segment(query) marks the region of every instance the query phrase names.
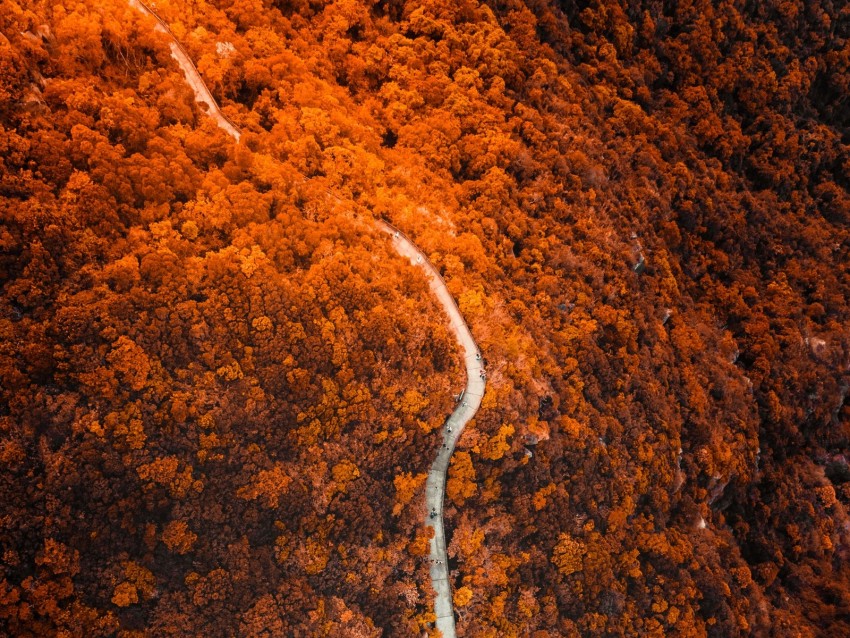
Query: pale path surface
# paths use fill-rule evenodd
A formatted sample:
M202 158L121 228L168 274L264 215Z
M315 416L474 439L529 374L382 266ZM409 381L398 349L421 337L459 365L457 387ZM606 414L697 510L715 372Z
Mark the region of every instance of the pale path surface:
M473 417L480 406L485 389L484 369L479 350L465 321L439 273L422 252L402 233L385 222L379 222L383 230L392 235L392 243L397 252L424 270L428 278L430 287L450 319L451 328L463 352L467 381L463 398L442 429L442 444L428 474L426 485L426 505L425 524L434 528L434 535L430 543L430 574L435 592L435 604L436 624L444 638L456 638L451 585L449 579L447 548L443 518L443 505L447 472L452 452L465 426ZM431 512L437 513L432 519Z
M171 39L170 46L172 57L176 60L182 71L187 82L194 93L196 102L205 105L207 115L214 119L217 125L238 141L241 135L236 127L221 111L219 106L201 77L197 69L188 54L173 35L167 25L153 10L140 0L128 0L131 6L152 17L156 20L156 30L168 34Z
M441 430L443 441L429 472L426 484L426 505L425 524L435 529L430 544L430 574L436 594L434 603L437 627L445 638L456 638L452 596L448 568L443 516L443 505L447 472L451 455L462 431L478 410L485 390L485 380L482 375L484 369L477 346L466 323L438 271L408 237L382 220L378 227L391 235L394 249L424 271L428 279L430 288L449 317L451 328L463 352L467 378L464 397ZM206 105L206 112L219 126L238 141L241 137L238 128L223 114L190 58L166 25L157 14L140 0L128 0L129 4L157 20L156 28L170 36L172 53L194 93L196 101Z

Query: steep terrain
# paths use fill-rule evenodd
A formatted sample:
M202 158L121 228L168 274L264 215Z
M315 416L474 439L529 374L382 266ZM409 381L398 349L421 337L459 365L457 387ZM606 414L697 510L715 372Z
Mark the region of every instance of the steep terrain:
M850 13L843 4L820 0L688 2L396 1L159 0L156 7L185 47L223 111L244 133L237 147L198 109L163 37L119 0L98 4L1 0L0 5L0 220L0 447L2 490L0 620L11 635L411 635L434 630L422 499L439 428L463 379L455 344L418 271L393 255L387 239L362 233L351 215L389 219L409 234L443 276L487 359L488 385L480 410L458 441L445 487L448 552L459 636L838 636L850 634L850 465L850 333L850 130Z

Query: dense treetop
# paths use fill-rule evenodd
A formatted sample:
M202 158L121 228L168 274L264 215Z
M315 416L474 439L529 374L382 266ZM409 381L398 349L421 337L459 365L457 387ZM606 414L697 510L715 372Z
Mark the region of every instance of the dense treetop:
M159 0L155 7L190 54L224 111L244 132L237 145L198 109L161 32L122 0L97 3L0 0L0 532L0 627L15 636L409 636L429 631L430 603L422 491L441 425L464 378L456 347L420 272L399 258L365 220L383 215L408 232L441 270L489 363L488 394L453 458L446 510L459 634L466 636L834 636L850 634L850 465L850 306L850 8L828 1L416 1Z

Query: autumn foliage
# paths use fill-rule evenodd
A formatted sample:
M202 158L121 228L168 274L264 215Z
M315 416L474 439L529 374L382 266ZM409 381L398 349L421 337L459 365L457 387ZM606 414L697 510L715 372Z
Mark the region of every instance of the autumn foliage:
M15 636L414 636L432 630L423 490L442 425L465 378L454 339L419 270L399 258L369 220L387 217L411 236L442 273L488 362L488 392L451 461L445 514L460 636L850 636L850 465L850 180L850 10L827 0L628 2L309 0L159 0L155 5L243 136L237 145L201 111L170 53L168 37L125 1L0 0L0 633Z

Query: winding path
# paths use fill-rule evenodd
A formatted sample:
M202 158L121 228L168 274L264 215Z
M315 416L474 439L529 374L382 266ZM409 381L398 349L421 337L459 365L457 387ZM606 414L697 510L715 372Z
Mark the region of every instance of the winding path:
M391 236L392 244L397 253L422 269L428 279L430 288L448 316L451 328L463 353L467 377L467 383L457 407L441 429L442 442L428 475L426 489L425 525L433 528L434 534L430 542L430 574L435 592L434 606L437 626L444 638L456 638L455 623L443 517L443 507L447 473L452 452L465 426L475 415L481 404L486 382L480 352L464 319L440 274L422 251L405 235L386 221L377 221L379 228ZM167 34L171 39L170 45L172 56L177 62L195 95L195 100L205 106L207 114L224 130L238 141L241 135L239 129L222 112L189 56L163 20L141 0L127 0L131 6L155 19L157 30Z
M156 12L141 0L128 0L130 6L154 18L156 22L155 29L168 35L170 39L170 48L172 56L177 62L183 72L186 81L192 89L195 96L195 101L204 105L207 114L215 121L217 125L239 142L241 135L239 129L224 115L209 89L201 77L190 56L171 31L167 24L159 16Z
M481 403L486 383L481 355L469 329L439 272L408 237L383 220L380 228L393 235L393 245L397 252L424 270L428 278L430 287L449 318L452 330L463 352L467 378L467 383L462 398L442 429L442 444L428 474L426 485L426 507L425 524L435 529L430 544L430 574L435 592L435 604L436 626L441 631L444 638L455 638L455 623L447 558L447 547L444 528L443 507L447 473L451 455L465 426L475 415Z

